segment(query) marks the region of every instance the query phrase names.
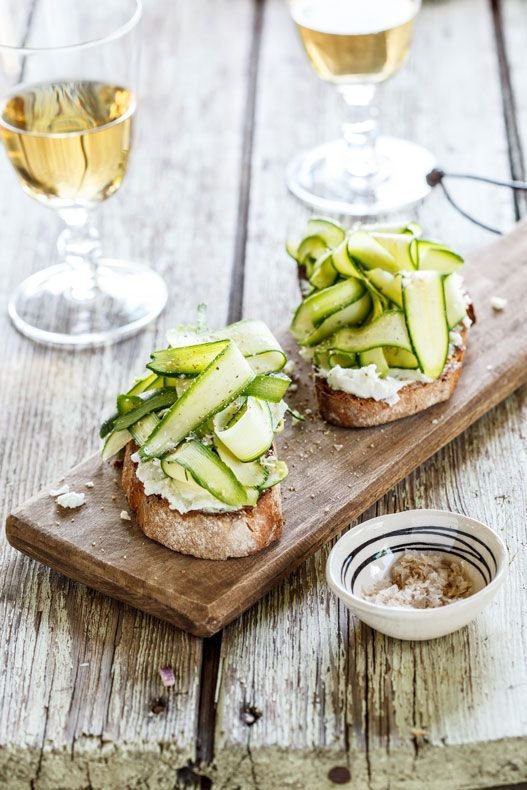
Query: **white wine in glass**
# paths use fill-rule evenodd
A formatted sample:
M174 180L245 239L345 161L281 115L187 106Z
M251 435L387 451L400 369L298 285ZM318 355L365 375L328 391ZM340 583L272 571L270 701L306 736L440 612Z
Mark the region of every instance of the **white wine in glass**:
M120 186L126 172L131 144L132 120L135 104L133 95L128 89L110 84L91 81L65 81L44 83L25 87L5 101L0 118L0 131L7 153L24 189L33 197L52 207L59 208L78 206L93 207L114 193Z
M287 180L291 191L307 203L320 209L358 216L365 216L386 213L415 203L427 194L426 174L432 169L435 160L428 151L410 142L378 135L376 112L373 102L377 85L394 75L406 60L410 47L414 22L421 0L290 0L291 13L307 56L316 74L323 80L334 85L343 97L347 110L342 139L319 147L297 157L288 168Z
M120 188L127 170L133 136L139 44L138 32L142 9L140 0L39 0L26 20L16 0L5 0L0 9L0 110L0 134L8 157L23 189L32 197L57 212L65 226L58 240L54 265L37 272L19 285L9 302L8 311L17 329L38 342L71 348L107 344L135 333L160 313L166 302L166 288L160 277L149 268L136 262L103 258L94 210Z

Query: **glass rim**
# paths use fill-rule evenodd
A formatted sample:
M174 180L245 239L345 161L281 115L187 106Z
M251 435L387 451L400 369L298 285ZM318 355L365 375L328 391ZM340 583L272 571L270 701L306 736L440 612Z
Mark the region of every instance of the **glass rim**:
M110 42L123 36L135 27L141 18L143 10L143 0L132 0L135 8L129 19L109 33L96 39L91 39L72 44L61 45L57 46L32 47L8 45L0 43L0 52L8 52L20 55L29 55L86 49Z

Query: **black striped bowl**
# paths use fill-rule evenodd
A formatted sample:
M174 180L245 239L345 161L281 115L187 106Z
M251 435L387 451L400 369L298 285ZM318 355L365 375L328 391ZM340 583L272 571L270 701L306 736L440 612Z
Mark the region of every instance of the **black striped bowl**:
M401 639L423 640L437 638L459 629L476 617L495 595L504 580L507 567L507 549L500 537L486 525L463 515L444 511L423 509L397 513L374 518L350 530L337 541L328 558L326 572L328 584L341 599L361 620L384 634ZM465 599L437 608L419 609L381 605L364 600L360 594L388 575L390 566L400 553L409 550L442 552L460 559L471 579L475 591Z

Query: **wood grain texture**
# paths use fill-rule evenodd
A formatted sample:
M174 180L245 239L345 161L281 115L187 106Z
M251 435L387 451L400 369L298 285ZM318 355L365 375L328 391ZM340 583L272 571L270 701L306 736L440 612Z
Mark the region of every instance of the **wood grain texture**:
M524 388L484 417L365 512L363 518L407 508L436 507L459 510L496 526L511 549L513 582L489 611L468 629L444 640L416 646L396 642L363 628L327 590L325 578L326 547L224 632L218 686L215 770L210 772L220 788L332 788L329 772L337 767L349 770L352 788L475 788L527 780L525 702L525 555L525 425L527 394ZM423 5L408 66L384 88L381 103L385 128L431 147L443 167L508 176L508 159L491 14L486 2L436 0ZM297 150L338 134L339 104L330 87L321 85L309 71L280 2L266 3L253 168L252 207L248 236L245 314L287 321L298 296L291 270L284 261L281 236L300 227L305 211L274 186L281 178L286 163ZM447 205L440 193L433 194L416 213L428 233L466 252L488 242L489 235L462 219ZM508 191L459 183L452 187L461 203L480 217L506 228L514 219L514 204ZM519 61L526 22L518 1L515 21ZM262 716L250 727L244 711L254 705ZM280 92L272 89L274 75L280 74ZM259 263L263 252L268 263L264 274ZM272 282L273 302L266 294Z
M24 195L3 155L0 164L3 188L0 194L2 257L0 263L0 330L3 342L0 375L0 435L3 520L14 504L30 496L99 446L95 431L101 414L111 409L115 390L124 385L154 345L161 343L167 326L194 319L197 301L208 300L210 320L219 324L226 319L236 233L246 82L253 8L243 0L200 0L198 14L194 3L147 0L145 12L144 45L137 128L130 170L121 192L101 209L104 246L109 255L148 260L167 280L171 299L161 319L136 338L106 349L75 354L44 350L21 338L6 320L7 297L23 277L50 263L58 223L54 215ZM195 756L202 643L148 616L68 581L7 547L2 535L0 593L0 786L8 788L116 788L145 785L173 788L179 769ZM157 668L165 663L174 666L177 686L167 691L161 683ZM221 243L212 250L202 227L213 227ZM217 40L230 41L229 47L217 47Z
M411 417L381 427L351 431L326 425L316 414L316 403L309 365L301 360L287 331L279 336L291 359L296 359L298 388L290 402L311 416L304 425L288 427L277 439L278 454L289 462L290 474L283 488L284 531L280 540L256 555L222 562L200 560L174 552L146 538L142 532L118 521L124 500L120 480L111 464L102 464L93 457L65 476L72 490L83 490L83 480L92 479L96 487L87 504L72 515L62 512L46 489L8 518L8 539L14 546L63 573L173 623L199 636L210 636L247 609L342 528L431 455L527 380L527 348L522 306L515 297L522 285L527 254L526 225L519 225L515 231L474 256L466 265L466 282L480 318L469 334L469 348L459 386L450 400ZM490 306L490 297L498 291L510 301L507 311L497 315Z
M107 253L147 259L168 279L173 297L160 321L137 338L104 351L68 355L36 348L17 336L4 318L8 295L21 278L48 263L56 225L53 215L25 198L2 157L0 296L3 347L0 375L0 464L4 514L96 447L95 427L113 395L172 322L193 319L196 300L208 300L212 324L224 321L228 297L237 309L246 247L244 312L284 325L297 296L293 270L283 263L283 238L305 218L307 211L287 196L283 168L296 150L338 134L339 103L331 88L316 81L297 46L282 0L175 0L147 0L142 92L138 131L130 174L121 193L101 213ZM429 787L431 777L445 786L470 789L526 779L525 756L525 573L525 437L526 393L522 389L381 499L364 517L407 507L451 507L497 525L514 556L512 581L482 621L457 636L413 649L363 631L326 592L323 572L326 548L225 632L217 684L215 651L203 664L200 709L209 729L199 732L198 754L211 757L213 705L218 700L214 777L222 788L333 787L326 775L334 766L350 766L353 787ZM194 752L201 644L173 628L70 582L2 545L0 593L0 784L5 788L168 787L192 780L192 771L179 768ZM423 7L410 63L382 92L385 127L434 148L442 166L507 176L508 160L493 29L486 0L432 0ZM418 212L429 232L466 252L488 237L456 215L437 193ZM525 141L523 70L526 23L522 0L503 0L505 32L522 137ZM507 191L460 183L454 193L476 214L506 228L515 210ZM173 663L178 678L174 694L165 694L156 674L159 663ZM254 140L244 106L254 92ZM253 727L243 709L253 704L263 712ZM169 708L150 716L152 703L163 693ZM234 254L237 262L233 293L229 283ZM428 736L413 736L412 727L427 727ZM212 248L207 227L222 241ZM241 150L252 167L240 169Z

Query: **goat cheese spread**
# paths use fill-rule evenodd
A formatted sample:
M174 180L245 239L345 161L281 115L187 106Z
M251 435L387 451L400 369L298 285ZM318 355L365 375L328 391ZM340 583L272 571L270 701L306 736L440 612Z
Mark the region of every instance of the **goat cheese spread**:
M170 509L184 513L194 510L198 510L210 513L229 512L234 511L238 508L231 507L220 501L205 489L198 485L190 478L186 481L174 480L166 476L161 467L160 461L156 459L145 461L141 460L137 452L130 458L136 465L136 476L143 484L146 495L157 495L162 497L168 502Z
M424 375L418 370L390 369L390 374L384 378L380 376L375 365L372 364L361 368L343 368L337 365L328 371L320 369L319 374L326 378L330 387L362 398L371 398L377 401L384 401L390 405L397 403L399 399L398 391L408 384L416 381L428 383L432 380Z

